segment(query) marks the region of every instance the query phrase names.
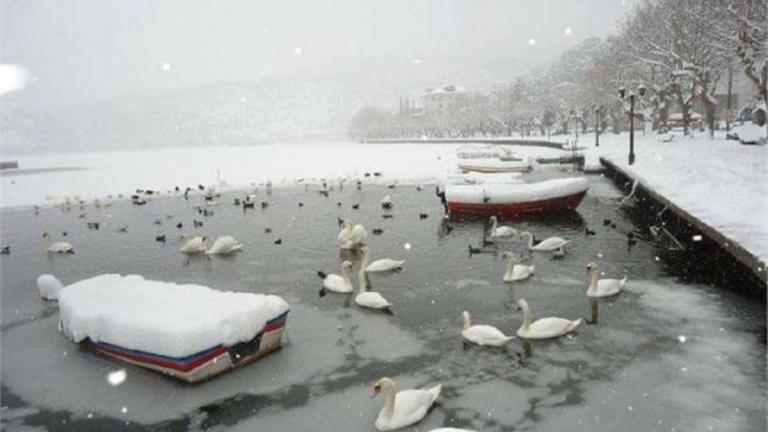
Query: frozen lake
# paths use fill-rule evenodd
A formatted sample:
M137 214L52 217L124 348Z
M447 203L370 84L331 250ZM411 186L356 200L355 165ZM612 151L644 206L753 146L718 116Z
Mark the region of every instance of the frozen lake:
M425 431L445 425L485 431L529 430L608 431L765 431L765 305L719 288L678 282L675 272L641 234L637 244L628 248L626 233L634 229L626 213L610 203L619 196L608 180L593 176L590 191L578 211L554 219L536 218L509 222L542 238L556 234L574 240L563 260L540 254L530 257L537 269L535 278L511 286L501 281L505 265L500 252L521 247L514 244L469 257L466 246L480 243L482 221L446 221L430 187L363 185L361 192L350 184L326 198L316 192L316 186L275 189L270 197L260 190L256 201L269 201L269 208L244 211L230 203L243 193L225 193L209 218L198 215L193 206L203 204L202 197L154 199L139 207L120 201L109 207L77 209L7 210L2 214L2 241L12 246L12 255L2 256L2 353L3 427L10 430L93 431L107 430L318 431L374 431L373 422L384 401L367 397L369 388L381 376L394 377L400 389L443 383L440 401L423 422L408 430ZM150 279L197 283L225 290L271 293L284 297L292 306L283 348L252 365L198 385L184 385L160 375L81 351L57 332L57 308L39 302L34 280L40 273L52 273L66 283L108 272L141 274ZM629 272L628 290L617 298L600 302L598 325L584 325L577 334L554 341L534 342L527 352L520 340L512 340L506 349L465 348L460 339L461 311L469 310L477 323L492 324L513 335L522 320L513 303L527 298L535 316L586 317L589 313L584 265L595 258L609 278ZM358 309L349 296L333 294L320 298L317 270L338 271L340 255L336 247L337 217L348 217L385 232L368 238L374 256L408 259L402 273L371 277L373 286L393 303L394 317ZM178 250L176 223L183 222L186 232L213 236L232 234L245 245L242 253L230 258L185 258ZM60 240L63 230L76 249L75 256L47 256L39 239L44 230ZM391 219L384 219L378 201L389 193L395 203ZM107 382L108 373L125 367L128 379L117 387ZM86 221L100 221L100 231L86 230ZM170 238L166 245L153 241L162 232ZM584 236L585 226L597 232L595 236ZM193 228L193 219L204 221L203 227ZM602 225L607 217L618 226Z

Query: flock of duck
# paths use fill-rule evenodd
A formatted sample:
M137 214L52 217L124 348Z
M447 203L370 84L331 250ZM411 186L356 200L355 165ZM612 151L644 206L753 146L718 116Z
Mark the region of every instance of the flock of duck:
M367 244L368 233L365 227L348 219L339 219L341 230L338 235L338 248L349 251L358 251L363 255L357 277L358 290L354 297L355 305L392 314L391 303L380 293L371 290L368 274L401 271L406 260L379 258L371 262L371 246ZM441 385L426 389L412 389L397 391L395 383L391 378L383 377L376 382L371 392L372 397L382 393L387 398L374 424L379 431L395 430L417 423L423 419L441 392ZM525 340L536 340L556 338L572 332L583 323L583 318L574 320L558 317L545 317L534 320L529 303L524 299L518 299L516 308L523 313L522 323L515 335ZM550 252L555 257L561 257L570 241L559 237L550 237L538 242L530 232L521 232L510 226L500 225L496 217L491 215L484 240L499 244L509 241L520 241L530 252ZM515 337L506 334L496 327L482 324L473 324L469 311L463 311L461 334L465 342L488 347L502 347ZM242 244L229 235L219 237L209 246L208 236L189 236L180 234L180 252L184 254L232 254L242 250ZM321 297L329 293L354 294L353 272L354 264L344 259L338 274L329 274L322 271L316 272L322 280ZM614 296L620 294L627 281L626 275L623 279L601 279L598 264L591 262L585 267L590 276L590 282L586 294L592 299ZM502 278L504 282L514 283L530 278L535 272L535 266L523 264L520 253L509 251L501 255L508 263ZM70 243L62 241L51 243L49 234L44 232L43 237L46 242L46 250L50 253L74 253L74 248ZM236 199L234 204L251 209L253 202L250 196L242 200ZM380 202L383 209L392 209L393 203L388 195ZM464 429L442 428L430 432L471 432ZM324 185L326 197L328 188ZM184 196L188 198L188 189Z

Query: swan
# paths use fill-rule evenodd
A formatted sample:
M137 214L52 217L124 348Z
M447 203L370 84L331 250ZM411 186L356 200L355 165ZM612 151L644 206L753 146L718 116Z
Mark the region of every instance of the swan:
M391 314L390 304L380 293L376 292L368 291L368 287L365 273L362 267L358 273L359 288L359 292L355 297L355 303L359 306L384 311Z
M61 253L74 254L75 252L73 246L68 242L55 242L51 244L49 234L46 232L43 233L43 238L46 243L46 251L49 253Z
M207 238L206 236L197 236L191 239L187 240L188 236L184 233L181 237L181 240L186 242L180 247L180 252L187 254L196 254L206 252L207 246L206 244Z
M327 274L321 271L316 272L323 282L323 287L320 291L320 296L324 296L328 290L329 291L340 293L350 293L354 291L354 288L350 279L350 272L353 267L352 263L348 261L344 261L341 266L341 275L333 274Z
M505 334L495 327L487 325L471 325L471 319L468 311L463 311L463 325L461 334L465 340L481 346L489 346L500 347L515 337L505 335Z
M412 389L396 392L395 384L392 379L385 377L378 380L371 391L371 397L375 397L380 393L385 393L386 401L375 422L376 429L380 431L388 431L402 428L417 423L425 417L429 409L440 394L442 386L438 385L429 389Z
M508 264L506 272L503 277L503 281L508 282L512 282L524 280L534 274L535 268L534 264L529 266L520 264L516 264L516 262L520 262L520 255L512 252L505 252L502 256L503 258L508 259Z
M562 251L562 248L570 242L570 240L566 240L560 237L550 237L534 245L533 242L533 235L529 232L525 231L520 234L520 239L527 245L530 250L539 251Z
M405 261L406 260L395 260L387 258L380 259L368 264L370 248L366 246L360 249L363 253L363 259L361 267L366 272L372 273L373 272L384 272L396 270L401 268Z
M517 332L517 336L527 339L545 339L559 337L575 330L579 325L583 323L582 319L572 321L564 318L554 317L541 318L533 322L529 306L526 300L520 299L518 302L518 310L522 310L524 315L523 323Z
M59 293L64 287L62 283L58 279L52 275L48 274L43 274L38 277L36 282L38 289L40 297L45 300L57 300L59 297Z
M214 243L205 253L210 254L229 254L243 250L242 249L242 244L237 241L234 237L230 236L221 236L216 239Z
M517 230L511 227L507 226L499 226L498 221L496 216L491 216L490 219L491 224L490 235L491 238L504 237L508 236L517 235Z
M342 223L342 229L339 233L338 238L341 249L352 249L361 245L367 237L367 232L365 228L362 224L354 224L348 220L344 220Z
M614 279L599 279L599 267L595 262L591 262L586 265L586 270L591 276L590 284L587 290L587 296L594 298L607 297L620 294L628 279L626 274L622 280Z

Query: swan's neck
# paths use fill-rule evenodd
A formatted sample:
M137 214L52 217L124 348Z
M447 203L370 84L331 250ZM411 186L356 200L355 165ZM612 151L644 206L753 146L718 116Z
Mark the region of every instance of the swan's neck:
M471 323L470 318L468 315L464 315L463 318L463 325L462 329L465 330L469 329L471 327Z
M513 258L509 258L508 260L507 269L506 271L507 275L512 275L515 263Z
M533 235L529 233L525 233L524 235L528 247L531 248L533 247Z
M525 331L526 332L527 332L530 326L532 318L531 315L530 309L527 303L522 303L521 306L521 310L522 308L524 319L523 317L523 322L520 329Z
M395 399L395 395L396 391L394 386L393 386L387 390L387 398L383 407L380 413L380 416L390 418L394 415Z
M591 277L590 284L588 288L588 292L593 293L597 290L599 275L597 271L595 271L591 273Z
M366 275L365 276L364 268L360 268L362 269L358 272L358 280L360 293L364 293L368 291Z
M361 265L361 272L365 270L369 263L369 251L365 250L367 251L363 251L363 255Z
M348 269L346 267L342 266L341 271L341 275L344 282L349 283L350 281L350 277Z
M492 220L491 233L495 233L497 229L498 225L498 223L496 219L494 219Z

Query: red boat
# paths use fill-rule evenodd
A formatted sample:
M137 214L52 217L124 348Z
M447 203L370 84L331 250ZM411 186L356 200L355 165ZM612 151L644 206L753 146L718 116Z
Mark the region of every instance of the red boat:
M447 184L445 190L446 207L451 215L491 215L510 216L530 214L537 214L562 210L573 210L580 204L588 188L588 181L583 178L560 178L530 183L515 182L497 183L467 183L455 182Z

